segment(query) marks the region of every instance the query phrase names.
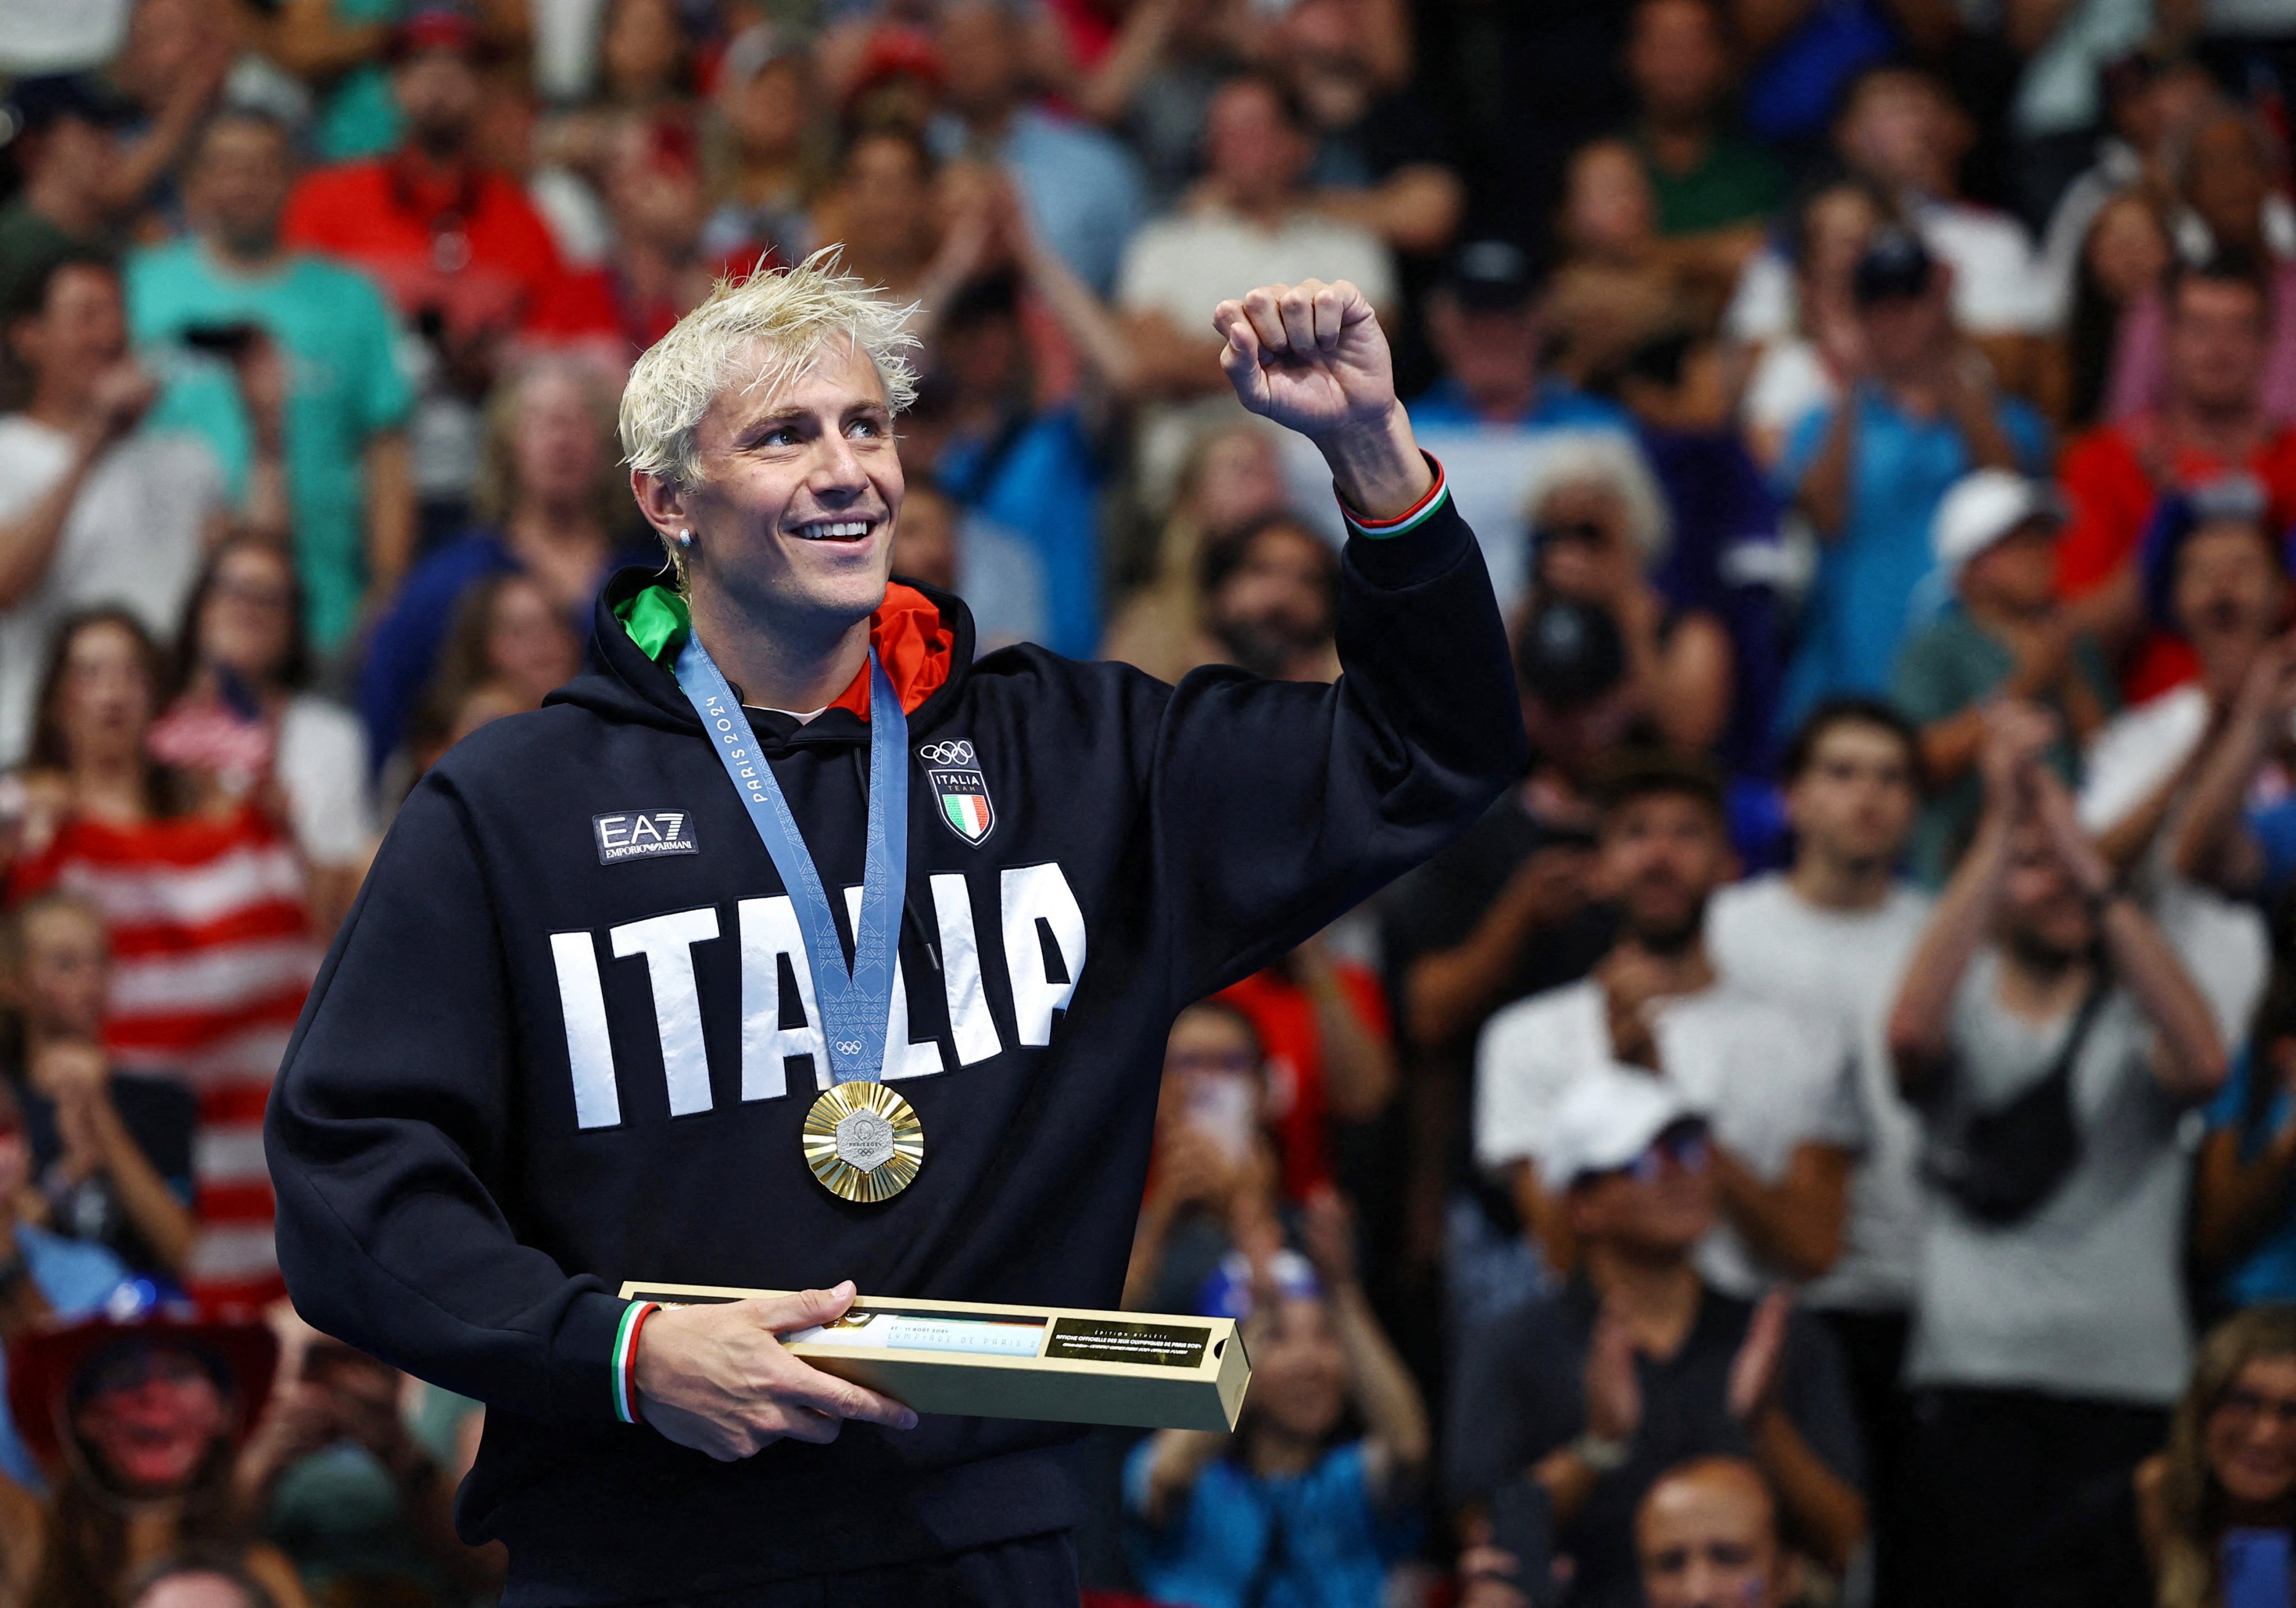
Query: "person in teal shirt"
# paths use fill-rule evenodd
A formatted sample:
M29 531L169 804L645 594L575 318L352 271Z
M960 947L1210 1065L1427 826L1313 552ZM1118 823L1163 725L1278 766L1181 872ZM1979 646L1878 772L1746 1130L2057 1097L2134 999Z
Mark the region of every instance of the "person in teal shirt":
M405 0L294 0L291 9L302 14L296 36L305 45L299 60L288 63L300 77L329 83L322 94L310 135L313 148L322 160L333 163L380 156L397 147L403 135L403 120L392 90L388 60L409 7Z
M406 571L414 542L414 502L403 429L414 397L399 357L399 331L381 290L358 270L322 258L280 250L276 230L292 178L286 132L261 115L234 112L220 117L201 136L190 169L186 196L195 225L192 235L131 255L126 283L133 334L168 381L151 422L196 432L212 446L237 492L244 492L255 451L252 432L231 360L186 342L185 336L251 324L266 334L287 370L283 455L295 553L306 600L306 628L321 653L340 652L352 635L368 595L387 595Z

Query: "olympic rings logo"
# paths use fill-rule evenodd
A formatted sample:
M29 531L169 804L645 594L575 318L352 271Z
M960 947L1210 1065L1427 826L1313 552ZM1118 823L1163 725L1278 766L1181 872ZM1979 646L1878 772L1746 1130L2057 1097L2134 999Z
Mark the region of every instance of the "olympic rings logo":
M969 741L956 740L925 745L918 751L920 757L931 764L947 767L972 767L976 763L973 745Z

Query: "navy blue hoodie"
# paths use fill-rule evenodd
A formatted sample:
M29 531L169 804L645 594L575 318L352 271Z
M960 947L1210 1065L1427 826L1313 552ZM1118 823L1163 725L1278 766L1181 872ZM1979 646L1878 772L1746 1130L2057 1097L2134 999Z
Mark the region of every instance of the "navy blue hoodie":
M481 1450L456 1507L464 1537L510 1543L509 1604L623 1604L929 1556L1076 1523L1062 1426L937 1416L906 1433L852 1423L828 1447L784 1441L727 1465L616 1418L610 1365L625 1278L795 1289L854 1280L866 1294L1108 1308L1117 1303L1146 1171L1168 1025L1185 1005L1254 971L1442 847L1524 768L1526 756L1503 627L1472 534L1447 504L1403 537L1349 539L1341 570L1338 685L1277 684L1214 668L1169 687L1128 668L1011 647L972 663L971 619L957 599L928 593L945 679L912 712L908 885L887 1074L921 1115L928 1152L914 1185L884 1204L849 1204L817 1185L800 1159L800 1124L820 1080L802 944L769 857L670 671L622 623L652 576L625 570L602 598L586 669L537 712L494 722L448 752L406 802L314 989L268 1110L280 1259L299 1309L319 1328L489 1407ZM808 723L752 716L833 902L862 882L868 726L836 707Z

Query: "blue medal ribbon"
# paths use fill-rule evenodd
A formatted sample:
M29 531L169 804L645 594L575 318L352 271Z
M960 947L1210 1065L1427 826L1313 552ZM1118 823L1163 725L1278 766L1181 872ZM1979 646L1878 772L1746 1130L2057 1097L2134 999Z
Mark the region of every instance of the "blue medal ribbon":
M833 1084L879 1081L884 1065L899 909L906 885L907 821L906 718L873 648L870 653L871 742L864 882L851 968L849 973L830 901L791 809L732 688L691 628L675 665L676 677L737 790L793 904L809 960Z

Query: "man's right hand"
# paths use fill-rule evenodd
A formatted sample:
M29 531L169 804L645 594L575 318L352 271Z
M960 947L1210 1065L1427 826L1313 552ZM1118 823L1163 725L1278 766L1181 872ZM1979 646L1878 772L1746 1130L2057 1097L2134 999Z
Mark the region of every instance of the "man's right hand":
M95 378L91 392L91 413L81 436L89 453L98 452L119 441L136 427L159 395L159 381L130 357L112 364Z
M667 1438L725 1462L742 1460L783 1437L824 1444L833 1440L848 1418L903 1430L915 1427L918 1415L907 1407L812 1366L786 1350L777 1336L833 1320L854 1304L856 1288L849 1280L828 1291L809 1291L784 1297L661 1309L645 1319L633 1370L642 1417Z

